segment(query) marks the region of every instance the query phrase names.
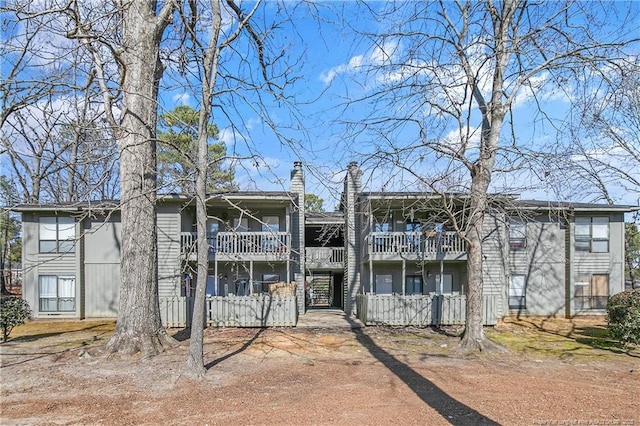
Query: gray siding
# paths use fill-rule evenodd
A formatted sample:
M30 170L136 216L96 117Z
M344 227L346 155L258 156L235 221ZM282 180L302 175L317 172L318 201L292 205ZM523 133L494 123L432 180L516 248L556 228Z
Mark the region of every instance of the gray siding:
M80 271L81 245L76 242L75 253L39 253L39 216L31 213L22 213L23 257L23 297L29 304L35 318L52 316L61 317L80 317L81 307L81 291L82 277ZM75 276L75 312L40 312L38 283L40 275ZM80 235L80 224L76 223L76 235ZM48 216L53 216L49 212Z
M508 255L507 233L504 216L487 214L485 220L483 227L484 236L482 245L483 255L483 295L493 297L495 301L495 313L498 317L506 315L506 308L507 304L505 300L508 281L507 275L508 271L507 255Z
M373 266L373 274L374 284L376 275L392 275L393 283L392 292L401 296L403 281L405 275L417 275L422 277L423 281L423 294L430 294L436 292L436 275L440 274L440 266L438 262L428 262L423 265L415 262L406 262L404 274L401 262L372 262ZM452 292L457 293L463 293L467 283L466 263L462 262L444 262L443 267L444 274L451 274L453 279L452 288ZM369 262L363 265L362 283L364 287L368 292L370 288Z
M120 275L121 226L119 214L114 214L107 218L103 217L85 221L83 281L84 285L83 290L84 311L83 316L87 318L98 317L117 317L119 298Z
M525 275L525 282L526 310L512 313L545 316L564 315L565 301L565 233L558 220L543 215L531 218L526 223L526 244L523 248L509 251L509 269L510 275ZM506 302L508 307L508 298Z
M609 216L609 253L592 253L575 251L575 221L571 221L570 226L571 234L569 251L572 261L569 288L570 292L567 298L569 305L568 313L571 315L604 313L604 310L592 310L576 311L574 304L575 280L577 275L584 274L605 274L609 276L609 296L624 290L624 216L621 212L608 214L599 212L594 214L584 213L580 216Z
M180 237L181 223L180 206L176 204L162 204L157 207L158 271L158 291L160 297L167 297L180 296L181 268Z
M297 308L300 313L305 313L305 307L304 283L305 277L305 258L304 254L305 242L305 214L306 210L305 201L305 183L304 174L300 163L295 163L294 168L291 172L291 192L297 195L297 199L291 210L291 229L286 231L291 232L291 242L292 252L291 256L293 268L293 279L297 284Z
M104 263L102 264L87 264L85 267L85 286L84 290L85 314L85 318L108 317L116 317L118 312L119 296L120 274L120 264Z
M361 191L361 179L362 173L355 163L351 163L348 168L344 188L345 228L344 232L345 246L345 266L344 289L344 309L346 313L350 315L356 313L356 296L361 290L361 273L360 269L362 240L364 234L362 224L363 204L359 199L359 195Z

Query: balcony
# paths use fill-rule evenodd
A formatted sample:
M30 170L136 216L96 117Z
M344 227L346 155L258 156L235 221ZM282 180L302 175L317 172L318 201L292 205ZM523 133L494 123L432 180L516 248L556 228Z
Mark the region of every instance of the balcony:
M365 254L373 260L399 260L403 259L419 261L424 260L466 260L466 242L454 232L434 233L408 232L372 232L367 235L365 242Z
M344 247L307 247L305 250L305 254L306 268L313 269L344 269Z
M220 232L214 237L208 238L209 252L209 259L223 261L243 261L247 260L270 261L286 261L289 257L290 251L290 234L285 232ZM195 261L197 257L197 233L183 232L181 236L181 251L183 259Z

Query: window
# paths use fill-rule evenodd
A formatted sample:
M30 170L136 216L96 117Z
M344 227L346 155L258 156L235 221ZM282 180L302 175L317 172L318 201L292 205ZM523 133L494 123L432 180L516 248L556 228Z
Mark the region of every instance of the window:
M218 237L219 228L219 224L217 220L208 220L206 229L208 245L209 245L209 253L213 253L215 251L228 251L227 241L223 242Z
M387 218L375 218L374 228L374 232L390 232L391 230L391 225Z
M410 275L406 277L406 286L405 290L407 295L418 294L422 294L423 292L422 277L419 275Z
M526 247L526 224L520 220L511 220L509 224L509 246L511 250L517 250L522 249Z
M605 253L609 252L609 217L576 217L575 222L575 250L580 251L596 253Z
M262 219L262 232L274 233L278 233L280 228L280 218L277 216L264 216ZM271 252L277 252L282 246L280 239L277 235L263 235L262 247L264 251Z
M511 275L509 285L509 309L526 309L526 275Z
M372 247L371 247L374 253L387 253L391 252L395 249L392 244L392 238L388 235L378 235L374 237L372 243L373 243ZM391 225L382 218L375 218L375 221L373 225L373 232L380 233L386 233L391 231Z
M39 278L39 304L41 312L71 312L75 311L75 277L67 276L41 275Z
M75 219L71 217L60 217L53 216L49 217L39 217L39 251L42 253L73 253L75 245Z
M442 287L440 287L441 278L440 274L436 274L436 292L442 294L452 294L453 274L443 274Z
M392 275L375 275L375 294L392 294L393 288L393 280Z
M233 221L233 231L238 232L248 232L249 230L248 218L234 218Z
M280 275L278 274L263 274L262 277L262 281L266 283L276 283L280 282Z
M264 216L262 219L262 231L265 232L279 232L280 226L279 216Z
M262 274L262 282L254 282L254 292L258 293L263 292L269 292L269 285L281 282L279 274L267 273L269 274Z
M608 299L609 287L609 276L606 274L594 274L590 275L584 274L576 276L574 284L574 306L576 310L591 309L606 309Z
M413 221L409 221L405 223L405 231L410 234L406 235L406 249L410 252L418 252L420 248L421 236L421 223Z

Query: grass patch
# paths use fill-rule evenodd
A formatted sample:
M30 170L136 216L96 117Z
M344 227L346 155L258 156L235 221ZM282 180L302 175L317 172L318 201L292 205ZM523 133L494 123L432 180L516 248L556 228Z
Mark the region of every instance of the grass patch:
M10 340L34 340L40 338L59 335L65 333L84 331L90 331L96 334L104 334L113 332L115 328L115 320L57 320L51 321L33 320L14 328L10 336Z
M520 319L508 318L493 329L488 331L487 335L493 340L502 344L513 351L537 357L568 358L585 360L610 358L622 354L629 354L620 344L610 336L604 318L575 318L571 319L557 318L530 318Z

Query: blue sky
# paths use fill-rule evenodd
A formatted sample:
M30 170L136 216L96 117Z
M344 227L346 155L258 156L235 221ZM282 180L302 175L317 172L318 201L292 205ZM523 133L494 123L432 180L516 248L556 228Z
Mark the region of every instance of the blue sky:
M362 6L352 2L311 2L303 4L286 2L287 10L291 15L291 24L284 24L272 43L292 58L300 58L300 62L293 62L291 74L298 79L284 92L295 105L294 109L268 96L261 96L276 130L256 112L257 96L248 94L250 103L235 102L236 110L225 106L224 115L220 109L214 110L214 120L221 131L221 139L228 145L228 155L244 158L236 161L236 176L242 189L255 190L288 190L289 174L294 161L303 161L306 173L307 191L318 194L325 199L325 208L331 210L336 204L341 190L344 171L350 161L358 161L364 170L365 190L420 190L410 172L427 173L447 166L446 161L433 158L415 162L415 170L404 171L382 165L375 158L377 151L375 138L366 133L353 134L343 121L357 121L365 118L371 113L367 104L350 104L350 101L372 93L395 76L367 72L369 66L382 62L383 53L403 48L402 44L387 40L388 44L376 46L370 38L354 34L353 27L375 33L381 24L368 20ZM526 146L532 143L552 143L557 134L551 126L541 124L530 91L523 90L513 111L513 129L519 142ZM552 199L559 197L551 188L538 185L545 178L543 169L539 174L526 172L510 173L495 177L493 190L516 188L525 198ZM168 71L165 75L164 88L161 92L160 107L161 113L183 103L198 108L197 97ZM536 89L538 97L544 101L544 113L562 118L568 111L567 94L544 87L545 76L539 76L540 88ZM418 139L415 129L406 127L387 135L392 143L402 146ZM638 193L617 193L616 202L637 204ZM441 128L428 128L444 140L452 137L455 128L445 126ZM277 8L276 2L267 2L264 11L265 20L271 19ZM633 3L635 28L639 28L640 2ZM589 194L576 192L571 197L576 201L591 201ZM366 7L384 9L386 2L371 2ZM609 3L612 10L629 3ZM231 69L239 63L231 61L224 64ZM456 171L453 175L464 181L463 173ZM513 130L506 125L502 134L508 134ZM615 26L617 18L612 14L610 23ZM409 28L401 23L396 29ZM469 139L472 145L477 133ZM277 138L275 132L286 138Z
M294 15L295 26L280 34L279 38L292 56L302 55L302 62L296 71L300 77L288 92L296 102L297 121L291 118L290 110L273 104L269 108L277 124L283 125L277 130L292 140L292 144L282 143L260 117L248 108L239 110L244 129L231 132L227 119L218 115L214 120L222 130L222 139L228 142L229 154L259 153L264 159L243 161L237 169L237 177L243 189L284 190L288 188L289 173L294 161L302 161L306 167L308 192L316 193L325 199L325 208L332 209L338 201L344 169L351 160L363 165L366 191L420 190L409 172L382 166L371 157L376 155L375 142L363 134L344 136L350 133L342 120L357 120L368 115L366 104L349 104L349 101L375 91L381 75L367 73L368 67L380 59L376 56L399 46L375 47L370 38L354 34L352 27L368 31L376 31L379 24L369 21L355 3L331 3L312 3L311 7L298 6ZM549 124L541 123L536 103L542 99L544 114L563 119L568 113L569 93L551 89L546 83L550 75L542 73L533 80L541 83L538 89L521 90L512 112L513 129L508 122L502 134L516 133L516 139L524 145L550 143L557 137L555 129ZM551 173L545 170L525 171L496 175L492 189L520 192L524 198L567 200L567 193L559 194L543 183ZM558 172L555 181L567 180L565 187L574 201L593 201L593 194L569 190L570 179ZM634 204L638 203L638 194L614 190L616 202ZM401 147L405 137L407 141L416 139L415 130L405 128L392 136ZM187 100L178 92L163 95L167 109L173 103ZM443 160L433 161L424 169L442 167ZM441 129L441 138L451 137L453 129ZM384 2L369 3L371 8L384 8ZM531 90L536 90L537 99L533 100ZM231 135L238 137L235 144L231 142ZM196 107L191 97L187 102Z

